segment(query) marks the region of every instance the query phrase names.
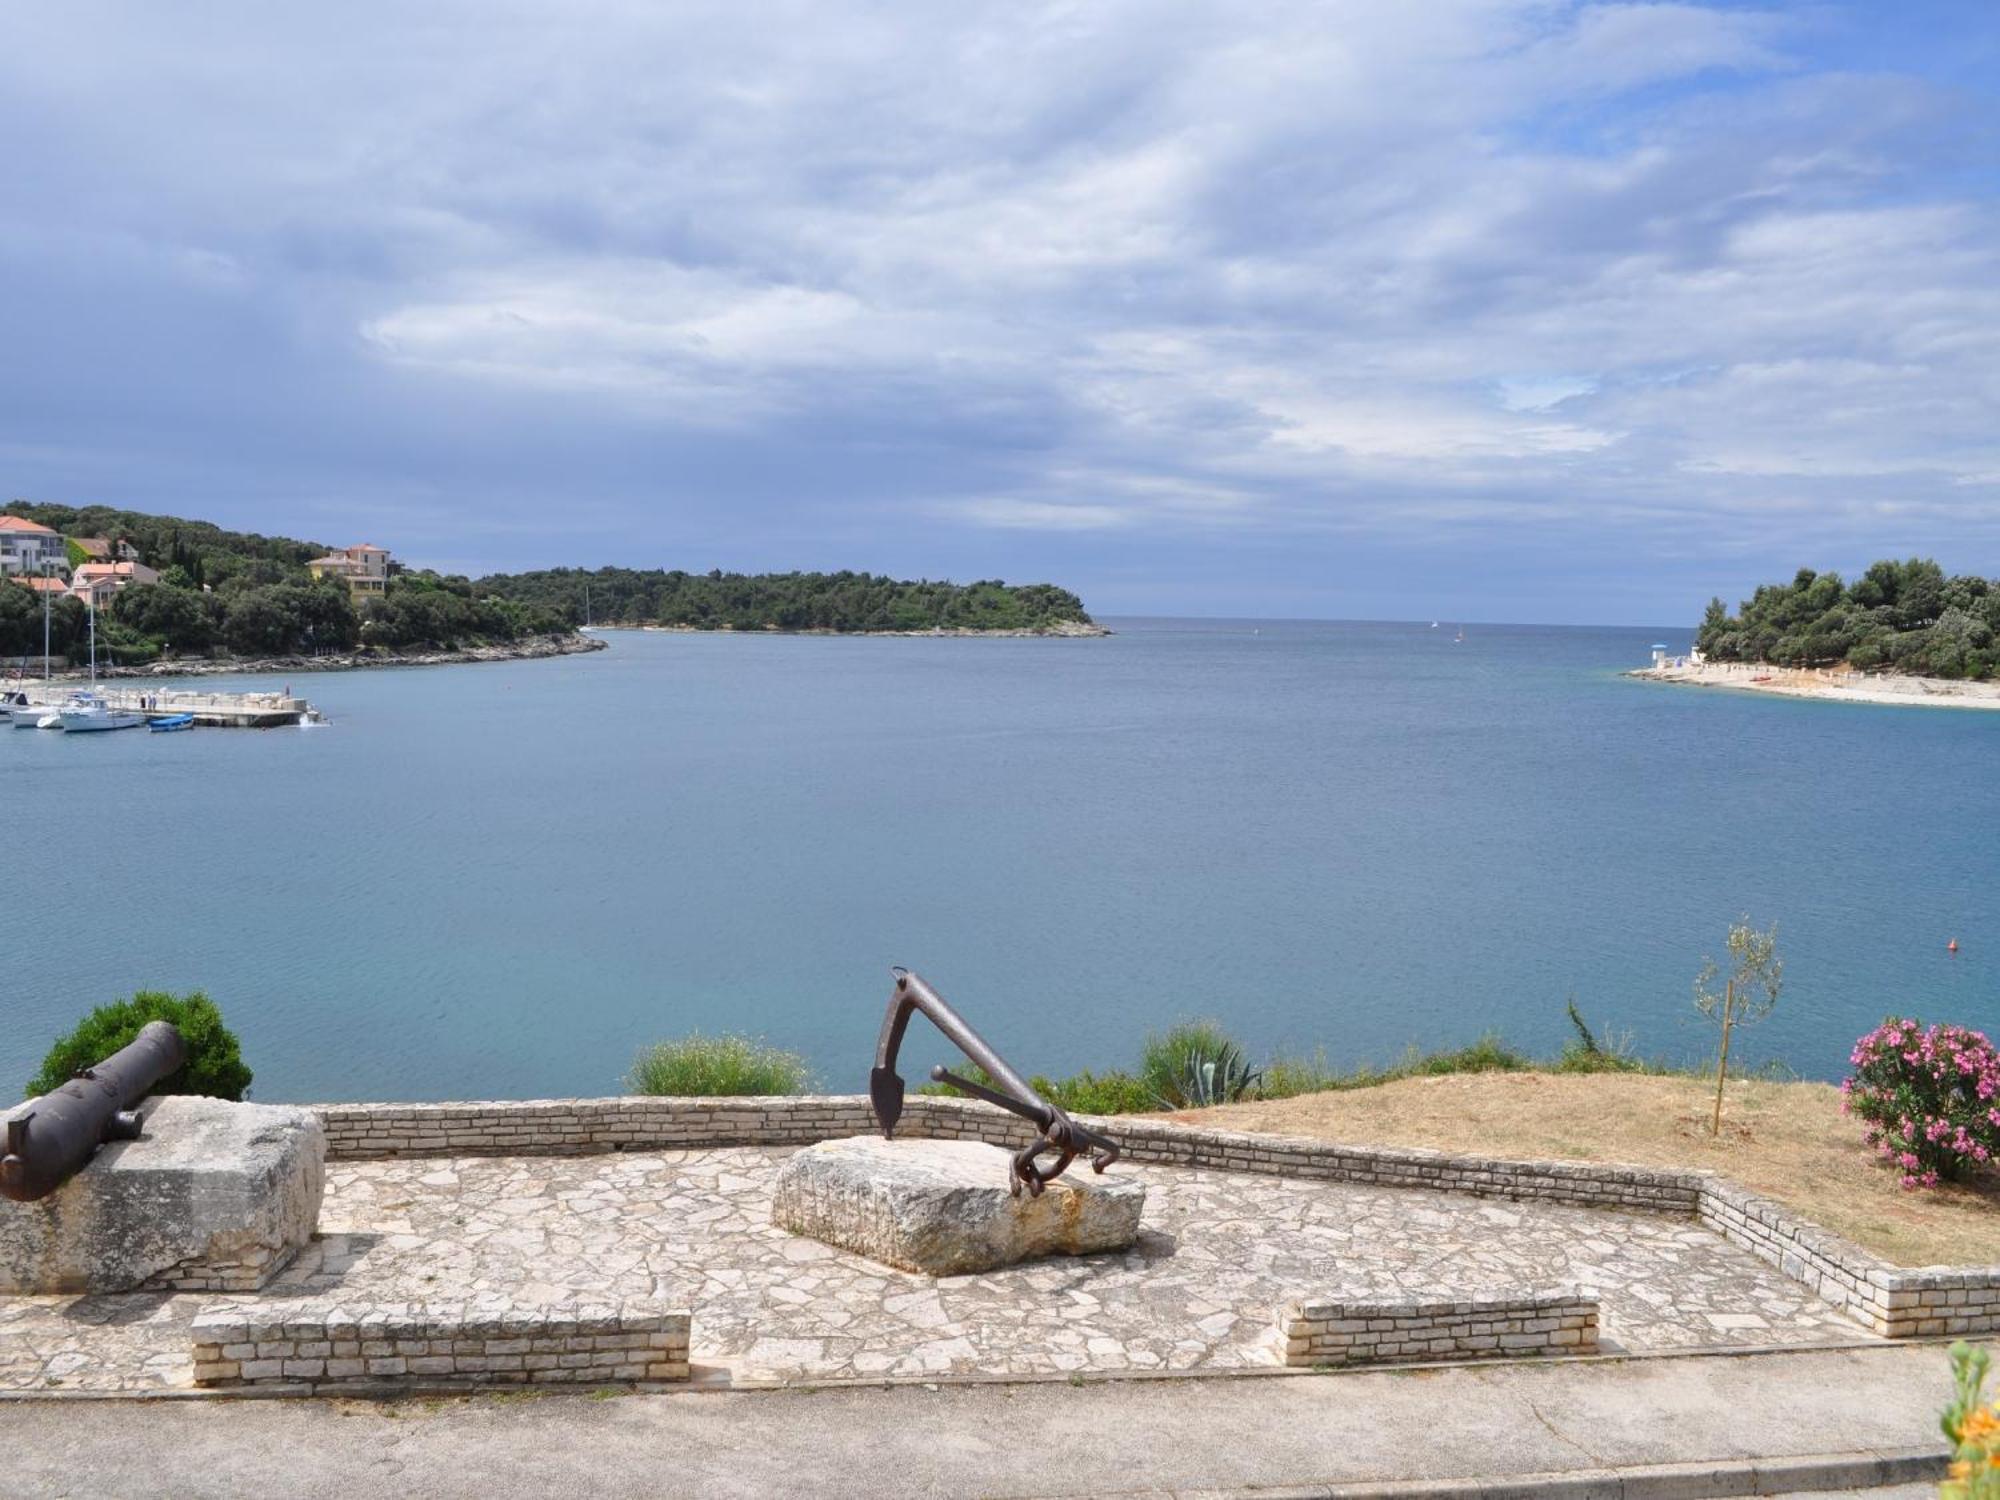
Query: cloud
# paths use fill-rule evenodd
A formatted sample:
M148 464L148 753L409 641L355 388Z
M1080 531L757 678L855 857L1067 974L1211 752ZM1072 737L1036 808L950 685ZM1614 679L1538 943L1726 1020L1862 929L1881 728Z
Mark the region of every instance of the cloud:
M495 562L522 561L553 481L596 517L669 543L754 531L806 547L897 526L922 556L975 557L997 537L1180 545L1183 572L1221 530L1309 548L1328 533L1403 542L1431 524L1532 551L1579 532L1632 549L1718 527L1781 530L1806 508L1856 544L1902 550L1898 518L1921 513L1987 535L2000 382L2000 214L1959 141L1981 108L1915 69L1856 71L1826 57L1828 17L1721 5L1445 0L1428 4L1070 0L916 8L850 0L756 8L583 0L556 13L518 0L287 16L233 2L195 18L82 3L11 11L0 31L0 128L23 147L0 234L0 303L19 355L0 379L0 439L25 458L15 487L66 498L126 466L121 498L190 494L317 507L354 490L410 496L428 534L448 530L452 504L489 521Z

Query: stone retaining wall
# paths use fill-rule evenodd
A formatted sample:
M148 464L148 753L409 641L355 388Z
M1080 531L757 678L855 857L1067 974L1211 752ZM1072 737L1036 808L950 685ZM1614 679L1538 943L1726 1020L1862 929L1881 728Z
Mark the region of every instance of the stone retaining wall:
M1704 1180L1697 1219L1726 1239L1758 1256L1881 1336L1892 1338L2000 1331L2000 1266L1898 1268L1845 1239L1725 1179L1709 1176Z
M801 1144L877 1130L865 1095L685 1099L626 1097L573 1100L317 1106L333 1159L436 1155L584 1154L622 1150ZM1390 1186L1410 1187L1683 1215L1696 1213L1701 1182L1690 1174L1590 1164L1515 1162L1416 1149L1368 1148L1127 1118L1082 1118L1112 1133L1130 1161ZM974 1139L1016 1148L1032 1137L1023 1121L984 1103L934 1096L911 1097L897 1133L915 1138Z
M1522 1162L1418 1149L1356 1146L1136 1119L1085 1119L1111 1132L1130 1161L1392 1187L1407 1187L1693 1218L1807 1286L1881 1336L1898 1337L2000 1331L2000 1267L1895 1268L1851 1243L1712 1173L1555 1162ZM619 1097L599 1099L319 1106L331 1158L437 1155L567 1154L740 1145L803 1145L831 1137L871 1133L876 1129L865 1095L693 1099ZM932 1138L969 1138L1014 1148L1030 1138L1024 1123L982 1102L917 1094L909 1099L898 1134Z
M595 1307L526 1307L503 1311L459 1305L380 1306L354 1301L317 1299L289 1302L269 1300L203 1311L191 1324L195 1385L209 1388L284 1387L316 1390L355 1387L683 1381L689 1377L689 1312L641 1302Z
M1556 1291L1501 1298L1426 1302L1371 1299L1295 1303L1281 1310L1278 1324L1285 1364L1296 1367L1594 1353L1598 1343L1598 1303L1572 1291Z

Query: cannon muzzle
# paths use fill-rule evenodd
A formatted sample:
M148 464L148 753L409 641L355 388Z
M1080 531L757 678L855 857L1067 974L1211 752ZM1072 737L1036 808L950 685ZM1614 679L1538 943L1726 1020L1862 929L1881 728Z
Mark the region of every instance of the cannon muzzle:
M161 1081L181 1067L185 1059L184 1041L172 1023L155 1021L146 1024L132 1043L47 1094L25 1101L6 1118L5 1154L0 1156L0 1196L17 1201L33 1201L49 1195L86 1165L104 1141L137 1139L141 1123L133 1108Z

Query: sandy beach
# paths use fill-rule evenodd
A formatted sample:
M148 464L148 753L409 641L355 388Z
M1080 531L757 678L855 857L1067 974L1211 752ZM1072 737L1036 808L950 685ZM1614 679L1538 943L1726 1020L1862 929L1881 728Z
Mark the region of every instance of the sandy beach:
M1868 673L1845 669L1795 669L1748 663L1710 663L1706 664L1635 669L1624 675L1648 680L1828 700L1900 706L1927 706L1979 709L2000 709L2000 682L1976 682Z

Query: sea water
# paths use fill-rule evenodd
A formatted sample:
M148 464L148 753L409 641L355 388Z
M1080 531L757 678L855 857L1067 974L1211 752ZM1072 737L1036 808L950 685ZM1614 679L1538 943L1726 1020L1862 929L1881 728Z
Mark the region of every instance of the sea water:
M1690 1003L1693 976L1739 916L1779 925L1786 984L1775 1014L1737 1040L1738 1057L1833 1079L1854 1039L1887 1012L1997 1025L2000 713L1819 703L1639 682L1618 675L1682 631L1356 623L1124 619L1105 640L920 639L612 633L608 651L555 660L291 677L332 722L326 728L84 736L0 730L1 1095L20 1088L52 1037L92 1005L145 988L208 991L240 1031L259 1100L516 1097L611 1093L642 1044L696 1030L749 1032L806 1055L827 1089L861 1089L894 964L916 967L1024 1071L1128 1065L1146 1035L1186 1016L1217 1017L1257 1056L1321 1048L1341 1067L1493 1033L1550 1052L1570 1035L1565 1003L1646 1055L1693 1061L1714 1046ZM947 1043L918 1028L905 1071L952 1059ZM222 678L225 691L279 686L277 679Z

